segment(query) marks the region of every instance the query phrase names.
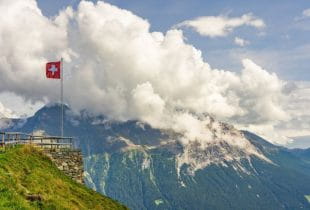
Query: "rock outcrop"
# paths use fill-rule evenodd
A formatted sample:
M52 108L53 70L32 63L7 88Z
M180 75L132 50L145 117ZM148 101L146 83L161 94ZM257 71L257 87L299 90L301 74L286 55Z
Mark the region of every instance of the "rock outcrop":
M83 166L83 162L82 155L80 150L64 149L56 149L52 150L45 150L46 155L51 158L51 160L55 163L59 170L63 171L65 174L74 180L80 183L84 183L83 178L83 171L84 173Z

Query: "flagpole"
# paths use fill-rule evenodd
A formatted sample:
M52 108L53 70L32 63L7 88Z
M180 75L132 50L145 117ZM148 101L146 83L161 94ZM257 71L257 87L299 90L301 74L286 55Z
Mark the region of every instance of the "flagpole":
M60 127L61 131L61 137L63 137L64 133L64 122L63 118L64 118L63 101L63 69L64 71L63 64L63 58L61 58L61 70L60 68L61 72L61 129Z

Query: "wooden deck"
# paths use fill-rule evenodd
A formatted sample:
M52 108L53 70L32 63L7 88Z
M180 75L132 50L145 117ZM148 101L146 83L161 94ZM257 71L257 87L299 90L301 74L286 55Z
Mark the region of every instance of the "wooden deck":
M4 148L7 147L19 145L28 144L34 145L42 148L49 149L67 148L72 149L73 147L73 138L71 137L48 136L42 135L37 135L29 134L18 132L0 132L0 147Z

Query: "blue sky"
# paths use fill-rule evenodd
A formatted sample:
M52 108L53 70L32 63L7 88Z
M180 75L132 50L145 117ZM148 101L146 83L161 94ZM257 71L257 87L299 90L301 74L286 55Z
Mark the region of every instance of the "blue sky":
M200 113L208 113L223 121L234 124L237 128L249 130L277 142L285 144L292 138L299 139L310 138L310 115L308 111L310 104L310 2L305 0L294 1L238 1L227 0L217 1L159 0L155 1L121 0L110 0L96 4L74 0L8 0L0 2L0 8L3 20L0 25L0 31L2 35L0 57L6 58L0 61L0 116L29 116L45 104L58 101L59 97L57 81L50 81L45 78L44 65L48 61L65 57L65 102L77 110L84 109L92 110L96 114L104 114L116 120L139 119L157 127L157 122L164 122L167 113L173 115L169 118L177 121L179 106ZM70 5L73 9L64 11ZM172 121L165 126L174 125ZM81 9L75 10L79 4Z
M211 38L207 37L202 37L191 29L183 29L188 42L201 50L206 61L216 68L235 71L240 71L241 67L240 58L247 57L252 59L257 63L269 71L277 73L281 79L288 80L310 80L310 17L307 18L303 17L302 12L310 7L310 2L306 0L294 1L283 0L269 1L264 0L260 1L238 1L234 0L216 1L196 0L192 1L184 0L172 0L144 1L132 0L128 1L120 0L108 0L107 2L130 11L148 20L151 25L151 31L159 31L164 32L168 30L173 26L185 20L193 19L200 16L214 16L225 15L231 17L239 17L244 14L251 13L265 22L266 26L263 30L259 30L249 27L240 27L227 36ZM80 1L74 0L69 1L55 0L38 0L39 5L45 16L53 16L57 14L59 10L69 5L76 7ZM240 37L250 42L250 44L244 47L237 46L234 42L234 37Z

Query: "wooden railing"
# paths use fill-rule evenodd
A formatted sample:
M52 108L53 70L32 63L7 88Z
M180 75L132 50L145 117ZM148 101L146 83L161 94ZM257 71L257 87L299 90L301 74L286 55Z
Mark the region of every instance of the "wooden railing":
M23 144L32 144L36 146L48 149L59 148L68 148L72 149L73 147L73 138L71 137L48 136L42 135L37 135L29 134L18 132L0 132L0 147L4 148L9 146L13 146Z

